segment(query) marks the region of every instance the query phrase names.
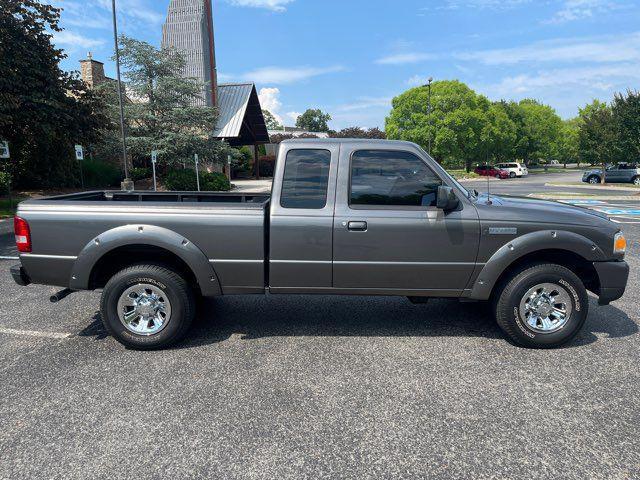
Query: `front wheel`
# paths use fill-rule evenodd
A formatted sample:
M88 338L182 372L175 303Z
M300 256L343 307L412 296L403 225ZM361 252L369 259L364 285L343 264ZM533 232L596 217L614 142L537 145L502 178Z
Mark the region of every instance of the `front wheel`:
M582 328L588 314L588 296L582 281L570 270L557 264L537 264L529 267L514 274L497 294L494 300L494 311L498 325L517 344L531 348L552 348L560 346L572 340Z
M636 176L633 180L633 184L637 186L640 186L640 176Z
M510 178L514 178L516 177L516 173L514 172L510 172L509 176Z
M133 349L146 350L165 348L174 344L184 337L195 316L194 294L183 277L165 267L156 265L135 265L119 272L112 277L103 290L100 308L103 323L108 332L122 344Z
M599 177L595 176L592 176L588 178L588 183L591 184L600 184L601 182Z

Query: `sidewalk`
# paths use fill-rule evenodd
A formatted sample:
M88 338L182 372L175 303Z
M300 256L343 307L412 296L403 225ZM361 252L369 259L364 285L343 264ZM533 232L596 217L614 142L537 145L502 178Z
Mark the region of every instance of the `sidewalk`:
M236 188L233 189L232 192L239 193L270 193L273 179L269 178L270 179L252 180L233 180L232 183Z

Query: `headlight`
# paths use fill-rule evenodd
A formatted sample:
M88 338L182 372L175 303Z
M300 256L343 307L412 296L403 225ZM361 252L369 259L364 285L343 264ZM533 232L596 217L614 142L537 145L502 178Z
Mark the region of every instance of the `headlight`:
M623 254L626 252L627 244L626 239L623 234L622 232L619 232L615 235L614 240L614 254Z

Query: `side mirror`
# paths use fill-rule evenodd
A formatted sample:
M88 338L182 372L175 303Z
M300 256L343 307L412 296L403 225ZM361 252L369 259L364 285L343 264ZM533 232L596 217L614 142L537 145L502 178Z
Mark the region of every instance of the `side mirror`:
M455 194L453 188L446 186L438 186L437 204L437 208L441 209L446 212L454 210L458 208L460 204L459 200Z

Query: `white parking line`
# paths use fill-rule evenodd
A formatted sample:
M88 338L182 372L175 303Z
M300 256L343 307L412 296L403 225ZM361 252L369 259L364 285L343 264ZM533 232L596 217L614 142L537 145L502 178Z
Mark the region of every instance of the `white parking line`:
M16 335L23 336L28 336L33 337L55 339L64 339L69 338L73 335L68 333L45 332L22 330L4 328L0 327L0 334Z
M0 260L19 260L19 257L5 256L0 256Z

